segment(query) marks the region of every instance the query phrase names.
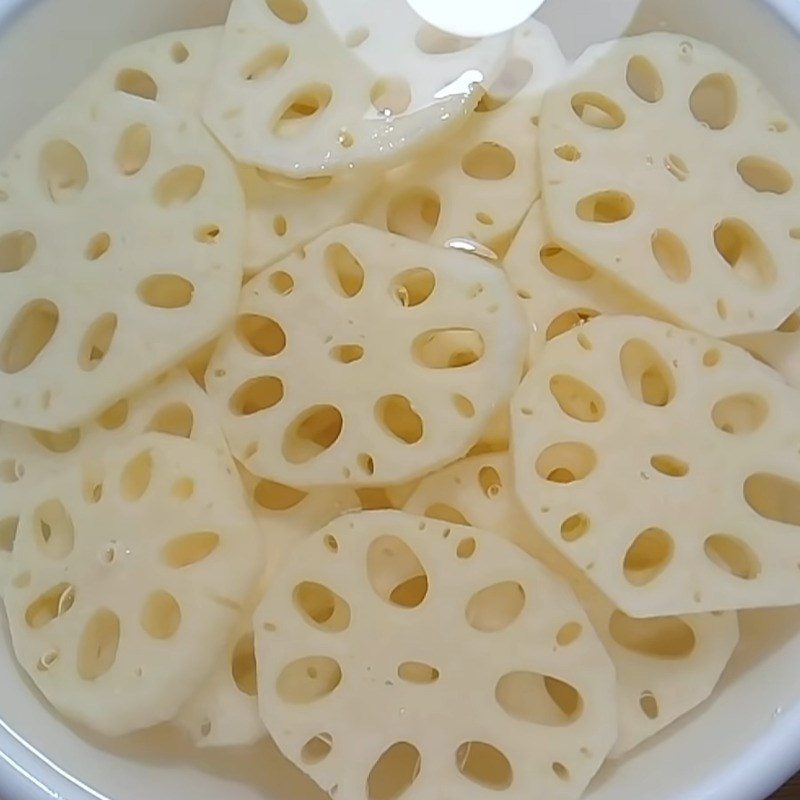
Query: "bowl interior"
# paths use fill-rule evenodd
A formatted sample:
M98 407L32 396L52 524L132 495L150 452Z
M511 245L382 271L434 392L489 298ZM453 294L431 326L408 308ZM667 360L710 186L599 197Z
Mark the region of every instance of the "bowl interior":
M607 765L591 786L588 800L620 800L637 797L661 800L755 800L765 796L800 765L800 681L796 678L800 656L800 608L742 613L742 643L712 699L619 763ZM62 796L72 800L89 798L191 800L321 800L326 796L281 757L271 744L225 751L197 751L168 727L110 743L75 731L46 709L14 663L6 634L0 635L0 797L17 800ZM126 3L103 0L0 0L0 109L0 151L4 152L21 132L55 104L110 51L122 45L164 31L223 22L229 0L138 0ZM800 12L791 0L550 0L538 16L553 27L568 56L576 56L587 44L616 36L624 31L673 30L706 39L726 49L758 71L796 119L800 119L800 83L795 77L800 69Z

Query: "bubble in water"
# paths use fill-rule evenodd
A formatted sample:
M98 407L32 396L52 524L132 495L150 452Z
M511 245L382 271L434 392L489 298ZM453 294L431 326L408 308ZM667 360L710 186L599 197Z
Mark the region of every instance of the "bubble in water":
M693 46L691 42L687 41L683 41L679 46L680 56L682 60L689 61L693 58Z

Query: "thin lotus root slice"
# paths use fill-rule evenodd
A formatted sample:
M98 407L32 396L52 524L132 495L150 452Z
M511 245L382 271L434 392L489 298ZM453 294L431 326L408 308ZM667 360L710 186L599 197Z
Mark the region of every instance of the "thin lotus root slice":
M0 168L0 237L0 317L5 321L0 336L0 419L55 431L84 422L179 361L217 334L233 316L241 283L244 204L232 164L197 119L136 97L111 95L95 103L67 102L27 133Z
M713 46L683 36L656 33L591 47L576 63L565 81L546 94L541 113L541 156L547 217L556 241L654 301L684 324L718 336L775 328L800 302L800 273L796 268L800 246L796 236L800 167L800 132L778 103L749 70Z
M731 337L730 341L746 349L760 360L768 364L778 371L790 385L796 388L800 388L800 310L796 310L774 331L763 332Z
M636 620L620 611L542 537L530 522L515 493L511 461L509 454L492 454L463 460L425 478L404 508L408 512L494 531L513 541L569 581L615 666L617 677L616 693L619 718L619 735L610 756L617 759L707 699L716 685L738 642L738 620L734 611ZM578 631L574 629L563 634L565 640Z
M222 39L223 26L214 26L166 33L132 44L113 53L78 89L78 96L85 94L93 98L99 98L114 92L120 92L156 102L167 107L198 114L217 59Z
M490 788L509 798L577 799L604 759L616 736L613 668L567 584L497 535L393 511L346 515L305 541L276 577L254 619L261 714L280 750L324 789L351 798L455 796L477 800ZM564 629L581 631L567 646L557 644Z
M248 605L222 659L202 689L184 705L175 720L176 724L187 732L198 747L210 747L250 745L264 737L266 731L259 714L257 695L257 667L255 658L252 615L272 577L294 546L344 512L359 507L358 499L351 490L323 488L308 493L263 479L259 480L242 470L242 476L250 505L264 542L267 565L254 601Z
M56 434L0 422L0 596L3 590L21 507L27 495L44 481L87 457L120 445L146 432L158 432L191 439L214 448L221 456L230 460L227 446L208 398L183 370L177 370L159 378L145 390L131 398L118 401L89 424Z
M198 690L222 655L229 636L263 566L258 535L230 461L204 445L163 434L148 434L110 452L103 458L68 467L58 476L26 492L12 558L12 576L4 597L15 654L23 668L52 705L65 716L105 735L119 735L166 721Z
M641 317L602 317L549 343L512 401L512 435L517 491L526 509L545 535L628 615L642 617L800 603L800 585L797 581L800 547L790 534L800 522L797 505L800 492L795 413L800 396L774 372L735 346Z
M497 411L482 433L479 440L468 452L470 456L486 453L503 452L508 450L510 445L510 408L506 406Z
M523 316L502 271L471 255L426 245L356 224L329 231L306 249L253 278L244 289L234 330L223 338L207 372L207 389L217 407L232 452L253 474L289 485L305 487L336 484L363 486L404 483L461 456L473 445L497 408L506 403L519 382L526 343Z
M292 179L240 164L237 170L245 194L247 231L245 254L245 270L250 274L257 272L326 230L354 219L375 177L364 171L350 171L343 175L304 179ZM122 91L178 109L199 114L216 64L222 40L223 26L218 26L164 34L132 45L113 54L79 90L97 98L114 91Z
M488 85L502 69L511 37L503 35L481 40L461 39L430 28L401 0L368 3L363 0L340 0L336 4L310 0L281 1L233 0L228 18L219 61L205 104L205 121L238 161L299 178L350 169L354 164L373 163L386 165L412 153L414 148L428 143L462 122L480 99L480 84Z
M358 510L400 510L416 488L419 482L419 478L401 484L390 486L361 487L355 490L358 501Z
M356 219L365 198L374 186L375 174L366 170L355 170L343 174L303 178L290 178L254 167L238 166L239 177L245 193L247 229L245 256L245 272L250 275L257 273L329 229Z
M367 205L363 222L420 240L442 245L454 240L465 239L481 243L502 258L514 233L527 210L540 193L539 170L537 161L538 135L537 126L543 93L564 70L564 58L550 30L532 19L515 33L510 60L455 140L448 142L390 173L378 193Z
M503 263L506 274L517 292L529 321L530 339L529 363L533 364L545 342L601 314L633 314L662 318L664 313L645 298L638 295L553 241L547 229L542 202L538 200L528 213L510 247Z

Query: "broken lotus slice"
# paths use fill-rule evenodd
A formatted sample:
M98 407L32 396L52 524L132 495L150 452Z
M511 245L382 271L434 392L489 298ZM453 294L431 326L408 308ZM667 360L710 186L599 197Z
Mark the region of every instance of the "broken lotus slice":
M249 602L222 658L204 687L184 705L174 722L188 733L197 747L219 747L251 745L267 734L258 711L257 688L257 667L255 658L252 615L270 581L294 547L306 537L346 511L358 507L358 498L351 490L323 488L308 493L264 479L258 480L242 469L242 476L250 506L261 534L267 566L253 601Z
M480 99L480 84L488 85L502 69L510 37L503 35L481 40L462 39L430 28L401 0L368 3L363 0L339 0L334 5L313 0L280 2L257 0L234 0L228 17L219 60L203 111L207 124L238 161L296 177L327 174L367 163L388 165L439 138L463 121Z
M513 541L569 581L615 666L617 677L616 695L619 718L619 735L610 756L617 759L707 699L716 685L738 642L737 614L733 612L635 619L618 610L587 578L543 539L529 520L515 494L510 455L492 454L462 460L424 478L405 506L407 512L493 531ZM563 634L562 642L578 630L571 629Z
M50 477L83 460L125 443L146 432L158 432L191 439L214 448L222 457L230 459L228 449L208 398L184 370L176 370L161 377L133 398L120 400L82 428L73 428L56 434L0 422L0 596L4 587L7 568L18 522L20 506L24 504L26 495Z
M261 715L281 751L325 790L350 798L390 797L407 788L412 796L446 795L470 798L484 797L487 787L507 798L578 798L617 737L613 668L567 584L497 535L388 510L344 516L303 542L277 576L254 618ZM557 644L565 629L577 632L566 646Z
M0 168L0 275L3 285L0 302L0 417L11 422L57 431L83 422L177 363L215 336L235 313L242 272L244 202L233 166L196 117L121 93L93 102L67 101L26 134Z
M605 316L550 341L512 401L512 436L516 490L528 513L548 539L628 615L643 617L800 603L797 565L800 561L800 546L792 535L800 522L797 503L800 491L795 414L800 395L771 370L735 346L646 318Z
M575 64L566 79L547 93L542 107L540 131L544 198L548 222L557 242L651 300L683 324L719 336L776 328L800 303L800 272L794 267L800 251L797 206L800 193L800 132L781 106L750 71L717 48L681 35L655 33L590 47Z
M530 339L529 363L533 364L545 342L601 314L636 314L660 318L664 314L650 302L553 241L547 229L542 202L538 200L531 208L518 231L503 261L503 269L516 290L529 321Z
M223 337L207 372L207 386L234 454L254 474L288 485L306 487L335 484L386 485L409 481L468 452L496 411L506 403L519 382L526 343L522 314L503 272L470 255L426 245L357 224L329 231L308 247L255 277L244 288L234 331Z
M12 558L12 576L4 596L15 655L36 686L60 713L105 735L120 735L171 719L189 696L199 689L221 656L241 609L263 568L259 538L238 481L228 460L204 445L163 434L147 434L99 458L66 468L57 476L26 491Z
M389 173L376 196L367 203L363 222L420 240L443 245L454 239L465 238L485 245L502 258L510 240L527 210L540 193L537 122L543 93L557 78L564 68L564 58L550 30L533 19L514 33L510 58L503 71L478 104L477 109L455 138Z

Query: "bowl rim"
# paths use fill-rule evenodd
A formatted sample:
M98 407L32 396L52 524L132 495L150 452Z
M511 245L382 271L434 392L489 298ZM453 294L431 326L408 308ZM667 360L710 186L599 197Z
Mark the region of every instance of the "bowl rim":
M800 704L777 715L765 733L752 741L748 749L735 761L707 774L680 800L762 800L782 786L800 767ZM68 773L13 730L0 717L0 800L112 800ZM754 0L767 8L784 25L800 36L800 2L796 0ZM40 0L0 0L0 30L1 30Z

